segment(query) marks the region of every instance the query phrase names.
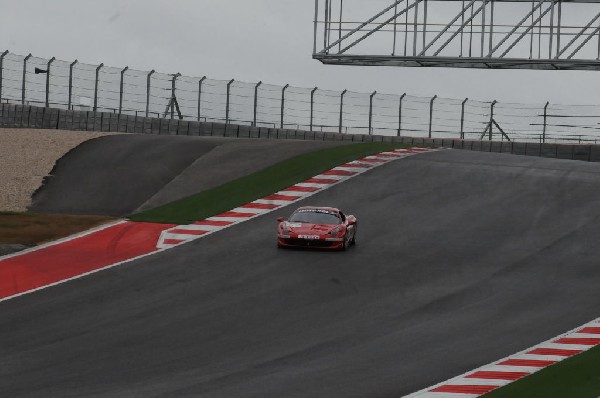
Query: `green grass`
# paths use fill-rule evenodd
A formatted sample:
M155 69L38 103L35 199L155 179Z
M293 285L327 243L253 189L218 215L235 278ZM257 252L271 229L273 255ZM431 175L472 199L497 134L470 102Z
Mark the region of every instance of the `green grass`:
M596 346L588 351L560 362L515 382L484 395L483 398L598 398L600 394L600 346Z
M58 239L76 233L87 230L93 227L116 220L114 218L99 216L88 216L53 214L42 214L25 212L21 213L17 212L0 212L0 244L16 244L33 245Z
M321 173L341 164L370 155L397 148L404 148L408 146L397 143L383 143L367 143L353 144L320 150L292 158L252 174L224 184L214 188L159 207L132 215L130 219L136 221L163 223L188 224L232 209L252 201L271 194Z

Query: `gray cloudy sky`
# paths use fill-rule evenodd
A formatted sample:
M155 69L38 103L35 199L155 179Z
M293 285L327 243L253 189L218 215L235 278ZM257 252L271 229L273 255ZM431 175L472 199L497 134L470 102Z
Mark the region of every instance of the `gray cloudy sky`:
M25 55L30 52L35 56L94 63L117 67L126 66L141 70L155 69L165 73L179 72L191 76L207 76L214 79L234 79L252 82L260 80L275 84L290 84L302 87L317 86L336 90L347 89L364 92L376 91L399 94L404 92L421 96L437 95L452 98L469 97L473 99L541 103L547 101L565 104L599 104L600 73L588 72L515 71L427 68L400 68L327 66L311 59L314 4L312 0L55 0L0 0L2 7L0 18L0 51L7 49L14 53Z

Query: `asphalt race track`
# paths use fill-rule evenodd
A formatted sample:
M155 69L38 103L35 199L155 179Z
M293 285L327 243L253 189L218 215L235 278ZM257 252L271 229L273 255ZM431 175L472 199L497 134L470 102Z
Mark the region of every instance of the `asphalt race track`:
M415 156L388 164L306 199L303 204L336 205L359 218L358 246L341 253L278 250L275 246L275 217L289 215L290 207L225 230L189 244L94 275L0 303L0 396L123 397L383 397L397 398L524 349L598 317L600 270L597 259L600 231L600 170L596 164L477 152L451 150Z
M127 216L139 209L147 209L182 198L256 171L291 157L322 148L343 145L347 143L337 142L267 140L207 137L167 136L122 134L102 137L88 141L75 148L58 161L50 176L34 196L29 211L49 213L85 214L115 216Z

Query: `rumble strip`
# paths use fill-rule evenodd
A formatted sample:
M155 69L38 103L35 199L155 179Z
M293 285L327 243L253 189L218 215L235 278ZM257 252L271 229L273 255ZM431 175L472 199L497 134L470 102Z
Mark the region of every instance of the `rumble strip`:
M545 342L493 363L474 370L434 386L409 395L403 398L470 398L479 397L487 393L563 360L588 350L600 344L600 318Z

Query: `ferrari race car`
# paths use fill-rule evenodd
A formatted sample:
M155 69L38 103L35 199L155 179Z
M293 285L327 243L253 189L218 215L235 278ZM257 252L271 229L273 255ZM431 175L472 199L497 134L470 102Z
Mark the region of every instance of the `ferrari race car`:
M282 217L278 218L279 223L278 228L278 238L277 243L279 247L302 247L339 250L345 250L356 241L357 222L356 218L352 215L347 216L337 208L325 207L301 207L294 211L287 221Z

